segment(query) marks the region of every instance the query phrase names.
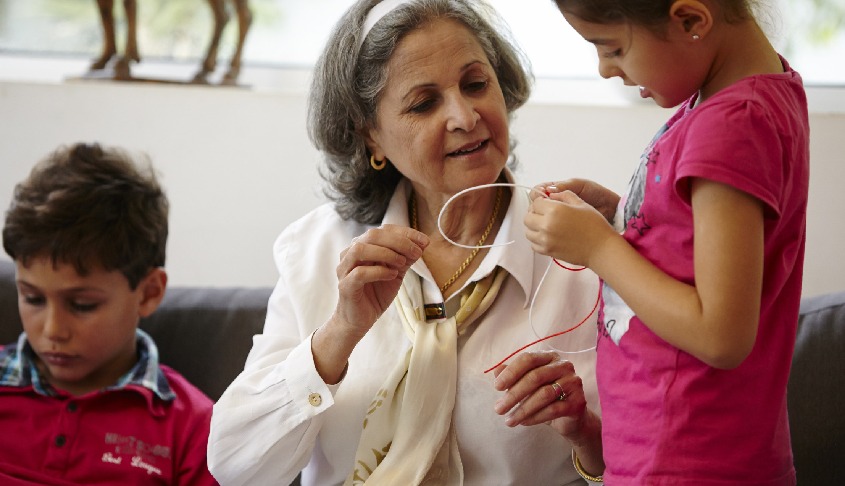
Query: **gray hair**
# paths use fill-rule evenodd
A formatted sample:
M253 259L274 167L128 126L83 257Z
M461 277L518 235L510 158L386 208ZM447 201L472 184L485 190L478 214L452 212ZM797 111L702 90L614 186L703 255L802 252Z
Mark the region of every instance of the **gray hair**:
M309 135L316 148L323 152L324 159L320 174L327 184L323 192L335 205L335 209L342 218L372 224L380 223L395 188L402 176L391 163L379 172L369 167L369 156L364 137L366 129L375 126L376 108L380 95L387 84L387 64L400 40L410 32L435 19L447 18L459 21L475 34L497 76L509 115L524 104L529 97L533 80L528 60L512 39L505 23L483 0L417 0L400 5L382 18L361 42L361 29L367 14L381 0L358 0L344 15L336 25L315 67L309 99L308 116ZM517 161L512 156L509 165L513 168ZM515 144L511 140L511 152Z

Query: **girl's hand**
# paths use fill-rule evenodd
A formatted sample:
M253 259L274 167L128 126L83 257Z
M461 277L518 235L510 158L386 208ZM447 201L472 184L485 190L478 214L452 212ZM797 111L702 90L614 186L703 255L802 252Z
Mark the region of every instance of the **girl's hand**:
M573 264L590 266L591 257L608 240L619 236L599 211L570 191L551 193L548 198L534 198L524 221L526 228L526 237L532 244L534 251Z
M536 186L537 191L531 191L532 199L536 198L540 193L546 193L550 198L552 194L560 193L566 191L571 191L581 199L592 206L602 214L608 222L612 223L620 198L618 194L592 181L583 179L568 179L568 180L556 182L546 182Z
M333 319L338 324L344 324L349 332L363 336L393 301L409 267L420 258L429 241L426 235L411 228L392 225L384 225L369 230L362 235L353 239L349 247L341 252L337 270L339 298Z
M520 354L509 363L501 365L493 370L495 375L494 389L506 392L496 403L494 409L497 414L506 416L505 423L509 426L547 424L552 426L557 432L575 444L582 440L584 419L586 411L586 400L581 379L576 373L572 363L563 359L559 354L553 351L528 351Z

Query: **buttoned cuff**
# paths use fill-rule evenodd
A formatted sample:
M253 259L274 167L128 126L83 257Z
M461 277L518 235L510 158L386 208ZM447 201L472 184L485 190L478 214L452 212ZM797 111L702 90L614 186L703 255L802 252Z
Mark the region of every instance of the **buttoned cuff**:
M288 385L291 398L305 415L317 415L331 406L334 402L334 395L339 385L327 385L317 372L312 351L311 335L292 350L285 361L290 365Z

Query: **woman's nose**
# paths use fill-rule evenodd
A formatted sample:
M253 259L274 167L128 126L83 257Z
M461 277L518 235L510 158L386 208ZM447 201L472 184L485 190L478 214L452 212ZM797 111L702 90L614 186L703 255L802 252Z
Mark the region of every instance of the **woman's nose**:
M480 118L480 114L477 111L472 101L463 96L456 96L447 102L448 117L447 122L447 130L451 131L460 130L468 132L473 130Z

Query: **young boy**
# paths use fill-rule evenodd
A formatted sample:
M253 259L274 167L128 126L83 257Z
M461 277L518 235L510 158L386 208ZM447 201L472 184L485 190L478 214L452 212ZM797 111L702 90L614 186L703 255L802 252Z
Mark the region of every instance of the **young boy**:
M141 171L124 152L95 145L80 144L58 150L34 167L28 178L16 186L3 231L3 248L15 260L19 308L24 330L17 342L0 349L0 484L171 485L216 485L206 466L206 447L213 402L174 370L158 363L158 351L150 336L138 329L139 319L154 312L164 296L167 278L163 269L168 228L168 202L151 169Z

